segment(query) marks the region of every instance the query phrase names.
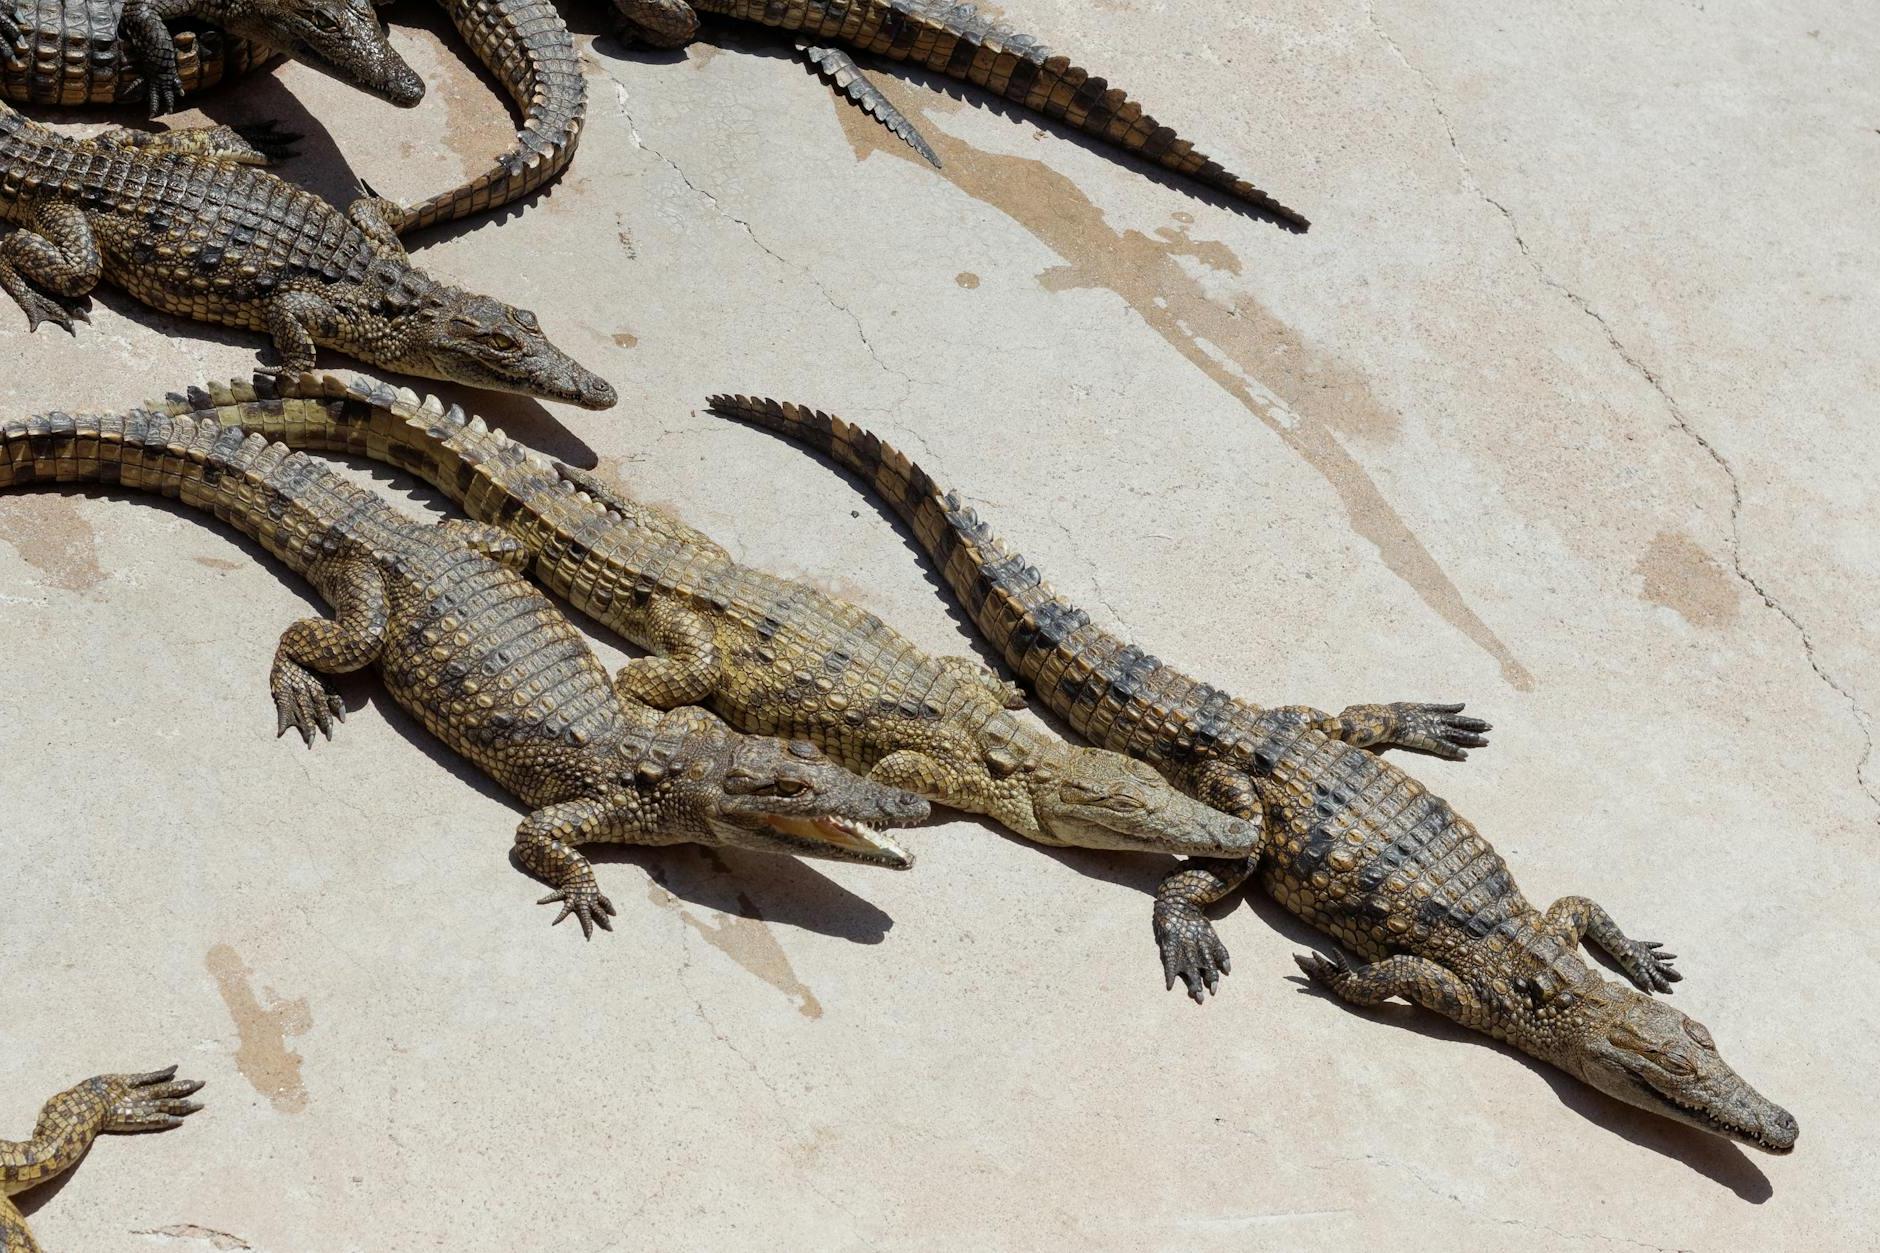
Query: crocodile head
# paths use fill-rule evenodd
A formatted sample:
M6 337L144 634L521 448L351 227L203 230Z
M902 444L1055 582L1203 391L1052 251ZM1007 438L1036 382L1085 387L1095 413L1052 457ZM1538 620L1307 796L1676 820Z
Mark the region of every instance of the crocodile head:
M288 56L392 104L408 108L420 103L426 88L418 74L393 49L371 0L216 0L203 15L237 35L280 50Z
M678 48L689 44L697 34L700 24L699 14L687 0L613 0L617 13L622 20L621 36L626 42L636 41L656 48Z
M1048 842L1078 847L1228 858L1248 857L1254 850L1257 828L1175 790L1153 768L1138 760L1104 750L1067 745L1029 761L1016 762L1002 749L989 754L991 769L1022 784L1021 807L1029 810L1009 819L1004 811L994 813L1016 829Z
M559 350L546 336L534 314L489 297L436 283L407 270L381 279L389 298L376 310L365 311L334 345L374 364L434 379L572 403L590 409L607 409L618 401L614 387ZM402 263L381 261L380 270Z
M739 734L703 710L683 709L663 716L661 739L678 729L680 749L658 766L639 765L633 778L636 788L653 790L660 828L668 836L710 845L903 869L912 866L912 857L882 833L882 829L914 825L929 817L929 802L911 793L873 782L839 767L808 742Z
M1792 1151L1799 1133L1795 1117L1754 1089L1721 1058L1708 1028L1662 1001L1597 975L1579 991L1571 1007L1557 1012L1565 1021L1552 1031L1547 1046L1534 1050L1589 1084L1623 1102L1777 1155Z

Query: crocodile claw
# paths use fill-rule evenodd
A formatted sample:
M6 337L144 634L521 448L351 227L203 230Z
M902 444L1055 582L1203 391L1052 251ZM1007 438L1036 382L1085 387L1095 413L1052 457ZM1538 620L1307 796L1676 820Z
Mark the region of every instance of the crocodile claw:
M1391 706L1399 719L1399 731L1394 738L1397 747L1455 761L1467 760L1467 749L1484 746L1489 742L1485 735L1493 726L1485 720L1462 715L1464 703L1442 704L1403 702Z
M297 730L308 747L312 746L316 729L331 741L335 722L344 722L345 713L343 701L320 676L288 658L281 657L276 660L270 682L271 692L277 712L277 739L291 727Z
M271 120L236 126L232 128L243 142L268 165L276 164L295 156L299 142L303 137L300 133L286 129Z
M591 940L595 926L611 932L614 928L610 918L618 912L610 900L592 881L558 889L541 898L537 904L561 903L562 909L550 925L558 925L572 914L580 924L585 938Z
M156 118L178 110L183 88L180 76L173 71L166 74L159 72L143 81L143 93L146 100L148 118Z
M102 1075L90 1081L106 1099L104 1130L115 1132L168 1130L181 1125L183 1119L203 1108L201 1104L185 1099L204 1087L203 1081L175 1080L176 1066L141 1074Z
M1618 957L1618 963L1631 982L1643 992L1670 992L1672 983L1682 981L1683 975L1672 966L1677 954L1664 951L1661 943L1650 941L1631 941L1629 952Z
M20 289L11 293L27 317L30 331L36 331L44 323L50 322L75 335L77 322L89 322L89 314L82 300L59 297L45 293L22 283Z
M1295 961L1300 969L1313 984L1335 992L1338 980L1348 973L1348 968L1341 956L1335 955L1328 957L1316 951L1295 955Z
M1184 984L1188 995L1198 1004L1203 1003L1208 995L1217 993L1219 979L1232 971L1229 954L1211 922L1196 906L1183 901L1159 901L1153 913L1154 932L1165 974L1165 990L1172 990L1178 977Z

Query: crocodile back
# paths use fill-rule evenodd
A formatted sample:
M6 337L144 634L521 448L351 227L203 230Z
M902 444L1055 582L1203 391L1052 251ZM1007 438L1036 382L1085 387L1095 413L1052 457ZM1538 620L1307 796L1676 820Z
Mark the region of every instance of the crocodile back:
M446 10L472 50L505 89L525 117L514 146L495 160L492 168L405 211L397 227L402 233L508 205L556 179L572 160L586 116L586 86L571 32L551 0L443 0Z
M137 78L118 38L124 0L0 0L10 7L22 38L0 58L0 97L20 103L66 107L123 103ZM185 94L194 94L273 58L272 50L221 31L184 30L172 32L178 70Z

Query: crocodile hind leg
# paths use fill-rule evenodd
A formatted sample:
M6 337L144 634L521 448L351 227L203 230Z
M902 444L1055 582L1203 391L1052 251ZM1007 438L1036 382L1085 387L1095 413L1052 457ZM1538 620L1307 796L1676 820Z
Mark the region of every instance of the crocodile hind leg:
M851 57L840 49L798 43L796 48L825 81L911 147L936 168L941 168L941 161L918 129L867 77Z
M716 689L721 676L721 666L711 622L691 610L662 601L649 616L647 631L650 648L659 655L631 660L617 673L613 686L622 699L664 711L702 702Z
M361 558L317 563L308 574L334 607L334 618L307 618L294 623L280 638L270 678L270 688L277 712L277 737L293 726L310 748L316 728L330 740L335 720L344 721L344 704L321 676L354 672L376 659L383 645L390 611L383 578L376 564Z
M38 207L30 224L0 240L0 285L26 313L32 331L48 320L72 332L75 319L86 320L78 300L94 290L102 274L103 260L83 211L75 205L53 203Z
M163 1130L179 1126L184 1118L203 1107L187 1099L203 1086L199 1081L175 1080L175 1066L160 1071L133 1075L104 1075L91 1078L51 1098L42 1109L31 1140L23 1142L0 1141L0 1250L4 1253L37 1253L39 1248L18 1210L6 1196L48 1181L77 1163L100 1133Z
M1677 954L1663 951L1659 942L1630 940L1600 905L1585 897L1572 896L1558 899L1545 913L1542 926L1570 947L1577 947L1584 939L1610 956L1639 989L1646 992L1670 992L1672 983L1682 980L1683 975L1671 966Z
M1490 1015L1487 1005L1470 986L1438 962L1419 956L1400 954L1353 968L1340 957L1309 953L1295 956L1299 967L1311 981L1353 1005L1372 1007L1394 996L1426 1008L1463 1025L1482 1030Z
M1461 714L1463 703L1441 704L1415 702L1351 705L1336 716L1306 706L1290 706L1268 711L1273 714L1300 716L1312 728L1352 746L1380 753L1394 748L1458 761L1467 759L1467 749L1486 745L1491 723Z
M611 917L617 912L609 898L599 890L591 864L576 846L596 839L609 807L596 800L582 799L548 806L531 814L517 829L515 841L517 859L525 870L553 886L555 890L540 900L538 904L561 903L562 909L551 925L557 925L571 915L576 917L586 937L591 939L595 926L612 931Z

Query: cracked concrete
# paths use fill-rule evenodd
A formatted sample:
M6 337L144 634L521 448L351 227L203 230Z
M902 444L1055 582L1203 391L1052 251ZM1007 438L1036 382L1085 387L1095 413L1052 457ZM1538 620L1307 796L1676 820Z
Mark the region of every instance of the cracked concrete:
M85 1073L168 1064L208 1081L207 1110L173 1135L105 1139L62 1188L21 1197L50 1251L233 1247L263 1250L1194 1248L1865 1249L1879 1244L1880 1141L1864 1093L1879 1060L1873 718L1880 696L1876 459L1880 16L1851 0L1753 8L1287 0L1242 11L1031 0L1019 18L1317 222L1299 239L1184 195L1049 128L891 74L878 79L946 161L936 173L761 39L641 56L597 40L584 147L564 184L516 217L425 243L426 267L536 309L553 334L622 389L609 415L454 393L525 440L609 474L763 566L839 590L938 652L971 646L900 534L827 468L699 412L711 391L764 392L863 420L917 455L1063 590L1169 662L1261 702L1466 699L1497 731L1468 764L1411 763L1495 842L1532 898L1582 892L1684 955L1676 997L1804 1127L1797 1153L1770 1160L1649 1119L1403 1006L1360 1015L1298 990L1290 955L1318 942L1265 902L1221 911L1235 972L1206 1009L1160 990L1145 895L1165 862L1038 850L962 821L914 832L911 875L667 850L601 862L622 917L590 945L551 928L506 854L516 810L358 678L339 738L311 753L275 739L263 684L277 632L316 603L310 590L210 520L112 495L47 493L0 502L0 793L16 869L0 940L15 957L0 1038L0 1134L23 1134L45 1095ZM342 200L358 176L401 198L439 188L501 142L506 114L432 28L393 8L394 38L435 86L425 108L402 114L290 68L204 102L218 122L273 117L309 137L286 174ZM112 405L252 367L251 337L193 331L108 294L75 339L0 315L5 412ZM259 1012L270 1059L293 1058L293 1100L253 1077ZM382 469L351 471L420 512L436 499ZM253 991L230 999L219 954L238 954Z

